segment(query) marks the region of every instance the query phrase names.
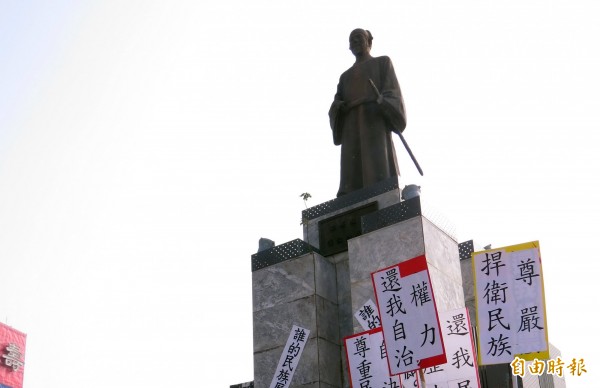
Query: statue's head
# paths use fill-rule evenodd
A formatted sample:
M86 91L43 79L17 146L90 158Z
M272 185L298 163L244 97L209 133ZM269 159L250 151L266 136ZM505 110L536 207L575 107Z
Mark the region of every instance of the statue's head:
M355 56L361 56L369 53L372 45L373 36L371 35L370 31L358 28L354 30L350 33L349 42L350 49Z

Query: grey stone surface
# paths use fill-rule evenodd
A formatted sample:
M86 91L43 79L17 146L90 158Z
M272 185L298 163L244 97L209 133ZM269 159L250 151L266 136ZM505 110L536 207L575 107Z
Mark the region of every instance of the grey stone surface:
M315 296L317 320L317 330L316 334L319 338L323 338L336 344L340 344L338 313L338 305L319 296Z
M328 257L328 258L332 263L336 264L343 261L347 261L348 259L348 251L344 251L344 252L337 253L333 255Z
M339 386L333 386L326 383L321 383L319 388L336 388ZM301 388L305 388L304 386Z
M283 301L275 305L255 311L253 315L254 329L254 352L261 351L278 346L284 345L292 325L298 325L311 331L311 336L319 336L335 343L339 343L338 305L336 300L332 301L315 293L292 301ZM327 271L321 272L329 276L334 276L332 284L335 284L335 267L329 263ZM303 290L307 288L303 282L294 283ZM306 262L319 262L319 258L313 261L308 257L304 257ZM279 271L265 271L268 273L280 275ZM293 290L285 289L280 290L285 293L289 291L294 294ZM290 285L284 282L279 284Z
M465 259L460 262L462 277L462 281L464 297L465 305L469 310L470 319L472 325L475 325L476 320L475 309L475 296L473 276L472 259Z
M322 384L324 383L329 384L333 387L341 388L342 374L342 364L340 354L341 346L337 344L332 343L321 338L318 338L319 362L319 369L320 371L319 380Z
M425 247L425 252L428 260L428 264L441 270L447 276L451 278L458 283L462 282L459 254L458 249L458 243L435 225L425 217L423 217L423 231Z
M303 226L303 237L304 241L316 248L319 248L319 240L318 225L319 221L323 220L348 211L376 201L378 204L378 208L381 209L400 202L401 194L399 189L395 189L352 205L307 221Z
M369 299L373 300L373 302L376 302L376 299L374 295L373 285L370 276L369 279L352 283L352 298L353 306L351 314L353 328L353 332L346 334L346 336L363 331L362 327L354 315L364 304Z
M336 266L332 263L317 253L314 253L315 267L315 272L316 294L334 303L338 304L337 285L337 279Z
M349 263L347 259L343 261L336 263L337 274L338 294L339 328L340 340L343 340L344 337L353 334L352 327L352 318L353 314L352 312L351 293L350 284Z
M256 311L305 297L315 293L337 304L336 273L335 265L316 253L308 253L308 254L267 267L252 273L253 281L253 310Z
M416 217L411 219L362 235L348 241L350 266L350 275L351 283L369 278L371 273L379 269L407 260L425 253L423 234L422 217Z
M306 384L314 383L318 384L319 374L319 362L317 341L316 337L308 340L306 344L298 365L293 377L291 387L299 387ZM268 388L274 376L281 355L284 350L284 346L275 348L254 354L254 377L255 387L260 388Z
M438 311L444 311L464 306L461 270L458 255L458 245L455 240L450 237L426 218L419 216L372 232L349 240L349 264L351 291L352 316L369 298L376 302L371 279L371 273L378 270L421 255L426 254L433 289L435 294ZM353 328L355 333L363 330L357 320L353 318Z
M353 315L368 299L375 300L371 278L371 273L382 268L425 254L427 258L437 305L439 312L464 306L464 298L474 301L470 263L459 262L457 242L428 218L420 216L360 236L348 241L349 250L325 258L316 253L311 253L258 270L253 273L254 371L256 387L268 387L292 327L295 323L312 331L291 386L307 388L344 388L349 387L343 338L363 330ZM305 241L318 248L318 221L372 202L373 198L310 221L304 227ZM400 202L399 189L375 197L381 208ZM463 296L463 284L466 290Z
M294 301L258 311L253 314L253 330L254 352L259 352L281 346L285 345L293 325L296 325L304 328L310 330L310 338L317 336L317 322L316 295L311 295Z
M462 284L449 277L442 271L432 266L429 266L429 271L438 312L443 312L460 308L460 307L464 307L464 302L462 288Z
M253 272L253 293L254 359L255 383L257 387L268 387L273 377L274 370L294 324L312 331L300 361L302 366L295 373L292 386L308 386L325 382L333 388L341 388L341 350L339 332L339 321L337 283L337 266L314 252L297 258L285 261Z
M296 386L299 388L338 388L338 386L333 386L323 382L319 383L312 383L300 385Z
M350 384L347 360L345 348L346 347L342 345L341 349L342 371L342 387L345 388L350 388Z
M316 337L309 340L306 345L296 370L293 377L291 387L322 387L341 388L341 367L340 346ZM254 354L254 363L255 373L254 377L255 387L268 387L271 382L276 371L275 370L285 346L281 346L276 348Z
M378 270L421 255L425 254L422 223L422 217L416 217L411 219L362 235L348 241L349 249L349 264L351 292L352 315L370 298L376 302L372 288L371 273ZM357 321L353 318L353 326L355 330L360 327Z
M256 311L267 308L315 294L316 289L315 284L315 269L313 252L300 257L282 262L259 270L252 273L253 295L253 311Z

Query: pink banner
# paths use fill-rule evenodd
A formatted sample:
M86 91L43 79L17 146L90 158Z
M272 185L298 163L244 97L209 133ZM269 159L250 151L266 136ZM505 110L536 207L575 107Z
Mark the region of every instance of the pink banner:
M20 332L4 324L0 323L0 387L19 388L23 388L24 362L25 352L26 334Z

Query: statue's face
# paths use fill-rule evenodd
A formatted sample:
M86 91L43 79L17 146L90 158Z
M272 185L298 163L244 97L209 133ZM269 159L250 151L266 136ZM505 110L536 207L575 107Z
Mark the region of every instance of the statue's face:
M353 55L357 56L368 53L370 49L368 42L368 39L365 33L359 32L353 32L350 36L349 40L350 46L350 50L352 51Z

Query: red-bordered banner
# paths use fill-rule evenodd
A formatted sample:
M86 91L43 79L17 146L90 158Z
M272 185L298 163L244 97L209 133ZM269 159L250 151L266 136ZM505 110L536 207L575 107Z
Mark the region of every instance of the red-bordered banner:
M378 328L344 338L348 368L352 388L373 387L401 387L400 376L391 376L388 369L387 357L383 340L382 329Z
M468 309L464 307L459 309L443 312L439 314L442 325L442 330L448 363L428 368L423 371L424 376L427 387L468 388L480 388L478 368Z
M422 255L398 264L371 273L378 308L381 319L385 343L387 351L390 374L394 375L446 363L446 357L435 300L427 265L426 257Z

